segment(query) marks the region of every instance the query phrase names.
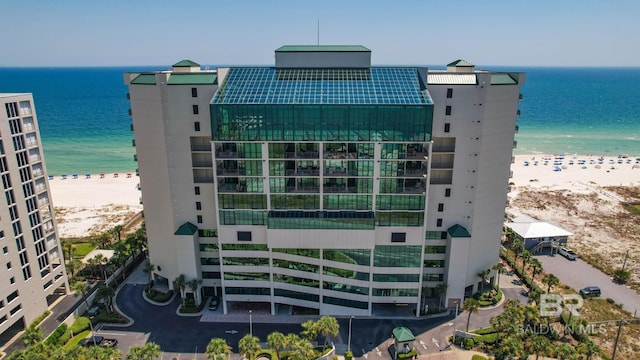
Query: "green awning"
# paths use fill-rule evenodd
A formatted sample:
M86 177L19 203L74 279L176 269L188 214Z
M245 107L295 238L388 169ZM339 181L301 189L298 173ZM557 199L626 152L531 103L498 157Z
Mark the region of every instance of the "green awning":
M170 85L194 85L203 84L207 85L216 83L217 73L184 73L186 74L179 73L175 73L170 75L167 84Z
M510 75L506 73L502 73L500 74L491 74L491 84L494 85L508 85L517 84L517 81Z
M404 327L397 327L393 329L392 333L394 337L398 343L409 342L415 341L415 337L412 332L408 328Z
M155 74L140 74L131 81L131 84L142 85L155 85L156 83L156 79Z
M191 235L195 234L198 230L198 227L190 222L186 222L178 228L174 234L175 235Z
M470 233L467 230L467 229L460 225L456 224L456 225L452 226L447 230L450 236L453 238L458 237L456 238L465 237L471 237Z

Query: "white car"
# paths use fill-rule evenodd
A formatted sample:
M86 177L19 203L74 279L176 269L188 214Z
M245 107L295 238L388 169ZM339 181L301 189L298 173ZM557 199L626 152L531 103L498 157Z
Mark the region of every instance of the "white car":
M576 260L577 258L577 254L570 249L568 248L561 247L558 252L560 254L566 258L570 260Z

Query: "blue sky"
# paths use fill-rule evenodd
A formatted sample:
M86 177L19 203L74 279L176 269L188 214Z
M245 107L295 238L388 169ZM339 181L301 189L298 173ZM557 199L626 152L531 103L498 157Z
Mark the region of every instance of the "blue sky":
M407 0L386 1L314 0L285 1L281 0L172 1L158 0L58 0L54 1L28 0L2 0L0 4L1 43L0 66L94 66L169 65L182 59L190 59L202 64L221 65L274 64L273 50L284 44L317 44L317 25L320 21L320 44L361 44L371 49L373 64L441 65L462 57L477 65L540 66L640 66L640 0L599 1L595 0L483 1L461 0L453 1Z

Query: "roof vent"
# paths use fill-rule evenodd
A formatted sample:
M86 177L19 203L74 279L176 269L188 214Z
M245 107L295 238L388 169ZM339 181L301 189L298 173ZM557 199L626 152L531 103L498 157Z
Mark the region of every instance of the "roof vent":
M447 71L450 72L474 72L475 68L475 66L466 60L460 59L457 60L448 64L447 65Z

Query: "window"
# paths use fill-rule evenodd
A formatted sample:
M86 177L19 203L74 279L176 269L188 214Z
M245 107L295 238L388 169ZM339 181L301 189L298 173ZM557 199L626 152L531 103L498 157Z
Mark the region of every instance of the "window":
M440 212L443 212L444 208L444 204L443 203L439 203L438 206L438 210L436 211Z
M444 126L444 131L445 133L449 133L450 131L450 123L445 123Z
M195 123L194 121L194 130L196 131L200 131L200 122L196 121Z
M11 285L15 284L15 277L11 277L10 280L10 284L13 284Z
M406 233L392 233L391 236L391 242L405 242L406 240Z
M198 215L197 218L197 223L203 223L203 217L200 215Z
M237 234L237 240L240 241L252 241L252 236L251 232L247 231L238 231Z
M197 92L197 88L191 88L191 93L192 97L196 97L198 96Z
M19 295L18 291L17 290L13 292L8 296L7 295L6 301L7 299L7 303L10 303L18 297Z
M198 105L194 105L192 106L193 114L199 114L199 109Z
M6 266L8 270L12 268L11 262L8 262L6 265Z
M437 219L436 221L436 225L437 227L441 227L443 222L443 219Z
M448 88L447 91L446 99L447 98L452 98L453 96L453 90L452 88Z
M451 188L446 188L445 191L445 197L450 197L451 195Z
M6 247L3 247L3 254L7 254L8 252L8 247L4 246Z
M450 106L446 106L445 113L445 115L451 115L451 113L452 107Z
M446 231L444 231L440 233L440 239L447 239L448 235L448 232Z
M200 195L200 188L199 186L195 186L194 189L195 195Z
M197 202L195 203L196 207L196 210L202 210L201 202Z

